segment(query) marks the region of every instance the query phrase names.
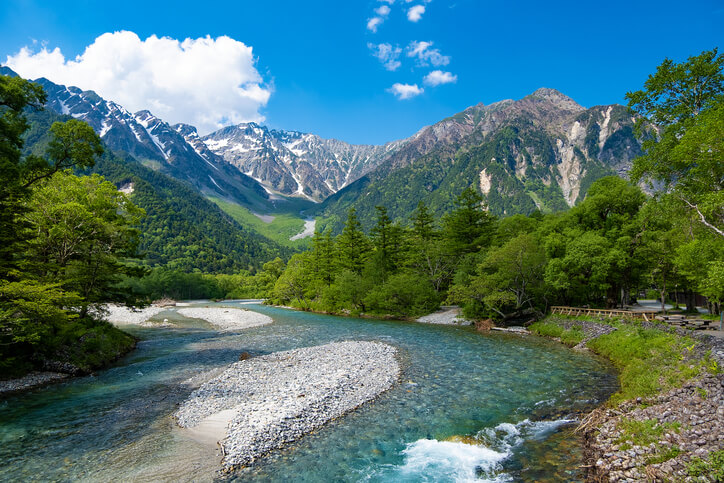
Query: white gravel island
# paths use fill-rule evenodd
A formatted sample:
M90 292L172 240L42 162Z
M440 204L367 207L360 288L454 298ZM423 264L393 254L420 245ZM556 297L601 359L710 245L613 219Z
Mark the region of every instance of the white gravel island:
M395 348L384 343L359 341L345 341L275 353L234 363L223 373L205 383L191 394L174 415L179 425L200 440L208 442L219 442L224 456L222 463L224 472L248 465L259 457L292 441L374 398L391 387L399 377L400 371Z
M185 317L200 319L204 320L222 331L230 331L255 327L272 323L273 319L266 315L248 310L239 308L215 307L199 307L195 308L183 308L176 310L179 314Z

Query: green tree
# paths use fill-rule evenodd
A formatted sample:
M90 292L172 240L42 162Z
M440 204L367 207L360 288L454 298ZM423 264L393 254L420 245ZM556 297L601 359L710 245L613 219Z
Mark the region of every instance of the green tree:
M643 117L637 124L639 134L645 137L643 145L644 155L634 160L631 175L634 181L644 180L661 182L689 209L695 212L701 223L720 236L724 237L724 166L722 153L724 122L724 57L715 49L690 58L685 62L677 64L667 58L646 81L643 90L626 93L630 108ZM651 122L658 126L660 133L653 136L646 133L644 127L646 122Z
M127 294L117 286L123 275L132 269L121 260L134 257L138 241L138 232L133 226L138 224L144 213L113 185L97 175L78 177L66 171L57 173L45 183L34 189L27 207L26 221L33 234L26 257L30 268L40 280L59 282L65 290L78 293L85 300L83 316L87 305L111 301L125 301Z
M412 232L413 236L420 240L429 240L436 237L438 234L435 228L435 223L434 218L423 201L419 201L416 209L412 217Z
M342 269L346 269L356 273L361 274L369 253L369 242L366 236L362 230L361 225L357 218L355 209L351 208L348 213L348 218L342 231L337 240L339 264Z
M312 240L312 248L315 270L317 277L321 279L327 286L331 285L336 272L335 253L335 245L331 235L331 230L327 229L322 233L316 230Z
M313 273L311 255L307 252L300 254L296 254L292 256L287 265L285 270L277 280L272 293L272 298L279 303L285 304L292 303L296 306L306 310L310 309L310 302L316 293L313 281Z
M482 198L473 188L466 188L456 200L454 210L443 218L444 234L453 250L459 254L476 252L490 244L494 231L494 217L483 208Z
M22 155L23 135L29 126L24 113L25 109L40 109L46 98L41 87L17 77L0 75L0 278L7 278L11 270L15 268L18 258L19 244L23 238L24 227L17 220L22 203L28 192L22 182L26 169Z
M373 265L373 269L382 281L386 279L388 275L396 272L404 256L402 228L392 222L388 215L385 207L381 206L377 206L377 222L370 232L370 236L373 248L372 259Z
M534 309L536 305L542 304L543 282L546 263L545 252L533 234L522 234L506 242L502 247L492 249L488 252L479 269L480 274L471 281L472 296L483 303L488 309L502 317L511 312L518 313L527 308Z

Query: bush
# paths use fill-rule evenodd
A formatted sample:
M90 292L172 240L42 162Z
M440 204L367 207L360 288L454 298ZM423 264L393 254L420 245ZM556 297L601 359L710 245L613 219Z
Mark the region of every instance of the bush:
M410 274L402 274L392 275L385 283L372 289L367 295L364 300L367 310L374 313L405 317L415 317L429 313L437 309L440 302L438 293L434 289L429 280Z

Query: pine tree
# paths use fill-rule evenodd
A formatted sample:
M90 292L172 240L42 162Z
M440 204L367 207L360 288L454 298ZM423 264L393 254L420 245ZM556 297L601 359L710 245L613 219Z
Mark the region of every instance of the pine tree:
M348 218L342 231L337 240L339 260L339 266L343 269L347 269L360 275L369 253L369 242L366 236L362 230L361 225L356 215L356 210L352 207L348 213Z
M471 188L467 188L460 194L455 203L455 209L444 218L444 234L454 252L458 254L473 253L489 245L494 234L495 224L494 226L495 217L491 215L483 208L482 197Z

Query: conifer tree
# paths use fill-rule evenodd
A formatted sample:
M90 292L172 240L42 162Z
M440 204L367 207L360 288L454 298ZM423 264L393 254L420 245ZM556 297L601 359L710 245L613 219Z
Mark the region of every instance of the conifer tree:
M356 215L356 210L352 207L348 213L348 218L342 231L337 240L339 262L339 266L343 269L347 269L360 275L369 254L369 242L366 236L362 230L361 225Z

